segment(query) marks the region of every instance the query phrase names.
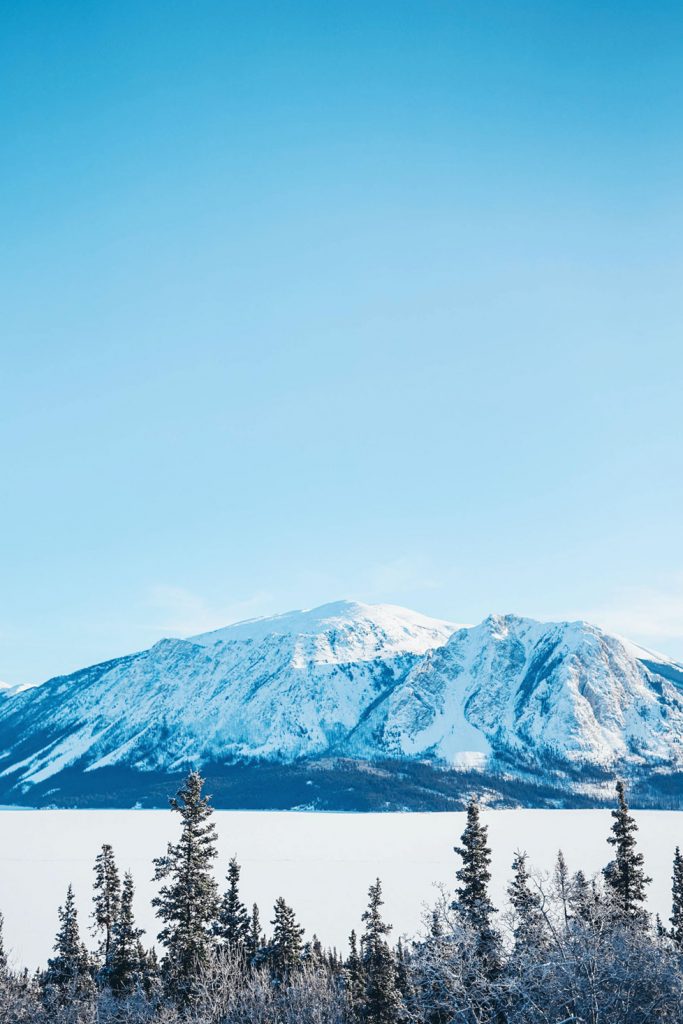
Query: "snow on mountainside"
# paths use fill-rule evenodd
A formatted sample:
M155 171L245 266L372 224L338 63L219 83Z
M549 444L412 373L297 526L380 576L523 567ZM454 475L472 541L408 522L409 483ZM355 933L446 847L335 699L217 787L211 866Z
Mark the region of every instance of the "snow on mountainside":
M482 764L491 753L520 765L586 766L603 767L629 763L633 766L683 765L683 667L607 634L586 622L542 623L509 615L489 617L477 627L457 630L446 644L425 657L388 697L378 729L383 745L395 755L424 756L428 753L451 764Z
M148 650L52 680L11 700L0 714L0 778L17 773L24 783L39 783L78 761L87 770L124 762L140 769L161 769L209 759L257 757L287 760L328 751L354 727L365 710L403 678L421 656L447 639L456 626L391 606L341 602L309 611L250 621L187 640L162 640Z
M683 770L683 666L584 623L542 623L513 616L491 616L478 626L460 627L393 606L340 602L315 609L244 622L184 640L162 640L151 648L7 696L0 703L0 789L10 796L53 784L70 772L72 792L112 765L138 775L143 789L145 773L174 772L191 764L232 765L237 762L295 764L302 759L345 757L368 762L429 762L485 772L530 773L540 779L580 771L674 772Z
M364 638L367 645L366 655L373 657L378 653L410 651L421 654L434 647L439 646L459 627L452 623L433 619L399 606L383 604L371 605L348 601L339 601L305 611L293 611L279 615L245 620L214 631L189 638L192 642L209 647L218 643L242 640L260 641L271 635L298 635L307 636L325 634L334 631L342 642L348 643L348 654L353 658L364 657L359 654Z

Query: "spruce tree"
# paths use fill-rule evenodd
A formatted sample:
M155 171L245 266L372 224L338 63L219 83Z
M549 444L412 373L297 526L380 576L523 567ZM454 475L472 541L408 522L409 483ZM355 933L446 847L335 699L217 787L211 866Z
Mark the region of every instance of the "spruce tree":
M562 914L565 930L568 931L571 918L571 914L570 910L572 885L566 861L562 850L559 849L553 874L553 881L554 891L562 909Z
M283 898L279 897L276 901L274 907L274 917L271 923L274 927L273 935L269 951L269 955L273 977L280 982L285 981L301 966L302 948L302 937L305 929L297 924L293 909L288 906Z
M386 938L392 926L384 922L380 909L383 905L381 882L379 878L370 886L368 894L369 898L368 907L361 917L365 924L365 929L361 942L361 960L365 984L363 1000L360 1009L361 1020L368 1024L394 1024L402 1018L402 1001L396 983L396 963Z
M652 880L644 874L644 859L642 853L636 851L636 840L637 824L629 812L625 797L624 783L620 781L616 785L617 799L617 808L611 812L613 818L612 835L608 837L607 842L614 847L615 857L603 871L605 881L612 896L617 913L624 920L644 925L648 918L643 907L646 897L646 887Z
M396 968L396 986L402 998L406 1000L408 996L410 988L409 975L409 956L400 937L397 943L395 954Z
M100 852L96 858L94 870L95 874L92 917L94 922L93 933L102 935L98 951L106 966L109 956L112 930L119 912L121 893L121 887L112 847L108 844L103 844Z
M676 846L673 863L672 882L672 913L670 918L671 928L669 934L676 948L683 951L683 859L680 848Z
M64 905L59 907L58 913L60 925L53 948L56 955L48 960L44 981L47 986L54 986L58 989L67 991L71 997L88 989L91 978L91 967L89 955L83 943L81 942L73 888L69 884Z
M144 971L144 953L141 946L140 940L145 931L136 927L133 909L134 888L132 876L128 871L124 877L118 916L113 926L110 952L107 963L107 980L113 991L120 997L132 992L142 982Z
M310 965L321 966L326 960L326 955L319 938L315 932L310 941L306 942L303 947L301 956L302 961Z
M169 992L182 1003L191 993L193 976L199 967L208 961L215 942L212 929L218 910L217 885L212 873L212 866L216 856L216 827L211 818L213 812L208 798L202 795L203 780L199 773L192 771L171 803L172 810L179 814L181 821L181 835L177 844L168 843L166 855L155 860L155 879L165 881L152 903L164 926L157 937L167 949L162 968Z
M356 1012L361 1006L364 998L365 982L362 963L358 952L356 931L352 930L349 937L349 953L344 968L347 989L352 1007Z
M137 948L137 957L140 968L141 975L140 982L142 990L149 1000L157 990L160 976L159 965L155 948L146 951L138 939Z
M260 917L258 905L254 903L252 908L252 912L249 919L249 925L245 943L245 953L248 964L255 965L260 957L263 947L263 935L260 923Z
M573 915L584 922L588 922L591 918L596 905L596 893L594 887L588 879L583 871L579 869L572 878L569 893L569 902Z
M491 851L488 845L488 828L481 823L479 804L473 799L468 803L466 827L461 837L461 846L453 847L463 863L455 875L460 884L456 889L456 896L451 906L458 914L462 921L474 931L477 937L479 953L490 961L492 966L497 957L498 938L490 920L496 911L489 897Z
M514 913L514 936L516 948L528 951L543 948L545 941L544 921L541 909L541 900L539 894L531 889L526 863L528 854L519 850L515 852L512 868L514 874L507 890L509 901Z
M214 926L214 934L221 940L226 950L235 955L240 956L245 956L250 924L250 919L246 907L239 898L239 888L240 868L234 856L229 863L227 878L228 887L221 900L217 921Z

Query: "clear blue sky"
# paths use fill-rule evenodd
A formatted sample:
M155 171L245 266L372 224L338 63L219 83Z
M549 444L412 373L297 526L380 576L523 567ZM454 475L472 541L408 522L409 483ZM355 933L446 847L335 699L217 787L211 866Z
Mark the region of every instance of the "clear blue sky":
M303 2L26 2L0 5L1 392L0 397L0 680L32 681L145 646L167 633L193 633L234 619L347 597L399 603L458 621L477 621L491 611L592 619L683 658L683 266L683 13L679 3L422 0Z

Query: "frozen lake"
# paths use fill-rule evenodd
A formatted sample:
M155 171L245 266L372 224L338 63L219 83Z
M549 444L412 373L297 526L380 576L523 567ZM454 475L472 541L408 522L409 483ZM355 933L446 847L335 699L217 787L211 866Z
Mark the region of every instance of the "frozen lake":
M378 876L383 880L386 917L394 926L394 936L418 930L424 901L432 903L436 896L432 883L445 882L452 889L458 860L452 849L464 828L464 813L416 814L343 814L221 811L215 813L219 835L219 875L224 875L229 857L235 853L242 868L242 896L246 903L258 902L263 923L270 920L273 901L281 894L294 908L309 937L315 930L325 944L343 946L352 927L359 931L368 885ZM166 843L178 835L177 816L168 811L30 811L4 810L0 812L0 909L5 913L5 944L15 965L34 967L46 962L57 927L57 907L63 900L68 883L73 882L78 902L82 935L87 940L94 859L103 841L113 845L119 870L132 869L136 883L138 924L146 929L150 946L158 929L148 900L154 892L152 859L165 851ZM597 871L611 858L606 839L612 821L608 810L500 810L483 812L493 850L493 893L497 906L501 906L515 848L527 849L533 867L551 869L558 849L562 847L571 870ZM635 813L648 873L653 876L649 909L669 917L671 863L675 844L683 845L683 812L643 811Z

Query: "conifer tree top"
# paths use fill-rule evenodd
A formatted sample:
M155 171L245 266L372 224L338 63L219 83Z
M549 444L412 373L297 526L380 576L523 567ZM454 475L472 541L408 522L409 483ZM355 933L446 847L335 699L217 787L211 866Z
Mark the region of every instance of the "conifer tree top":
M208 798L202 795L203 779L198 772L192 771L175 797L170 802L171 808L181 816L181 834L177 843L169 843L165 855L155 860L155 880L165 881L152 903L164 925L158 936L167 951L163 964L167 977L173 978L180 998L184 997L188 981L198 962L206 962L215 941L213 927L218 910L218 888L213 873L213 863L217 854L215 824L211 819L213 811Z
M643 854L636 849L636 835L638 827L629 810L625 794L625 787L622 781L616 783L617 807L610 813L614 820L607 841L614 848L615 854L614 860L607 865L603 872L606 883L614 898L619 912L627 919L644 921L646 917L643 907L646 897L646 886L653 880L645 875Z
M461 846L454 847L454 851L460 856L462 863L455 876L460 883L456 890L456 899L453 907L459 910L475 924L480 924L495 911L488 894L488 886L491 879L490 865L491 861L491 850L488 844L488 828L480 821L480 809L477 801L473 799L468 803L466 827L461 836Z

